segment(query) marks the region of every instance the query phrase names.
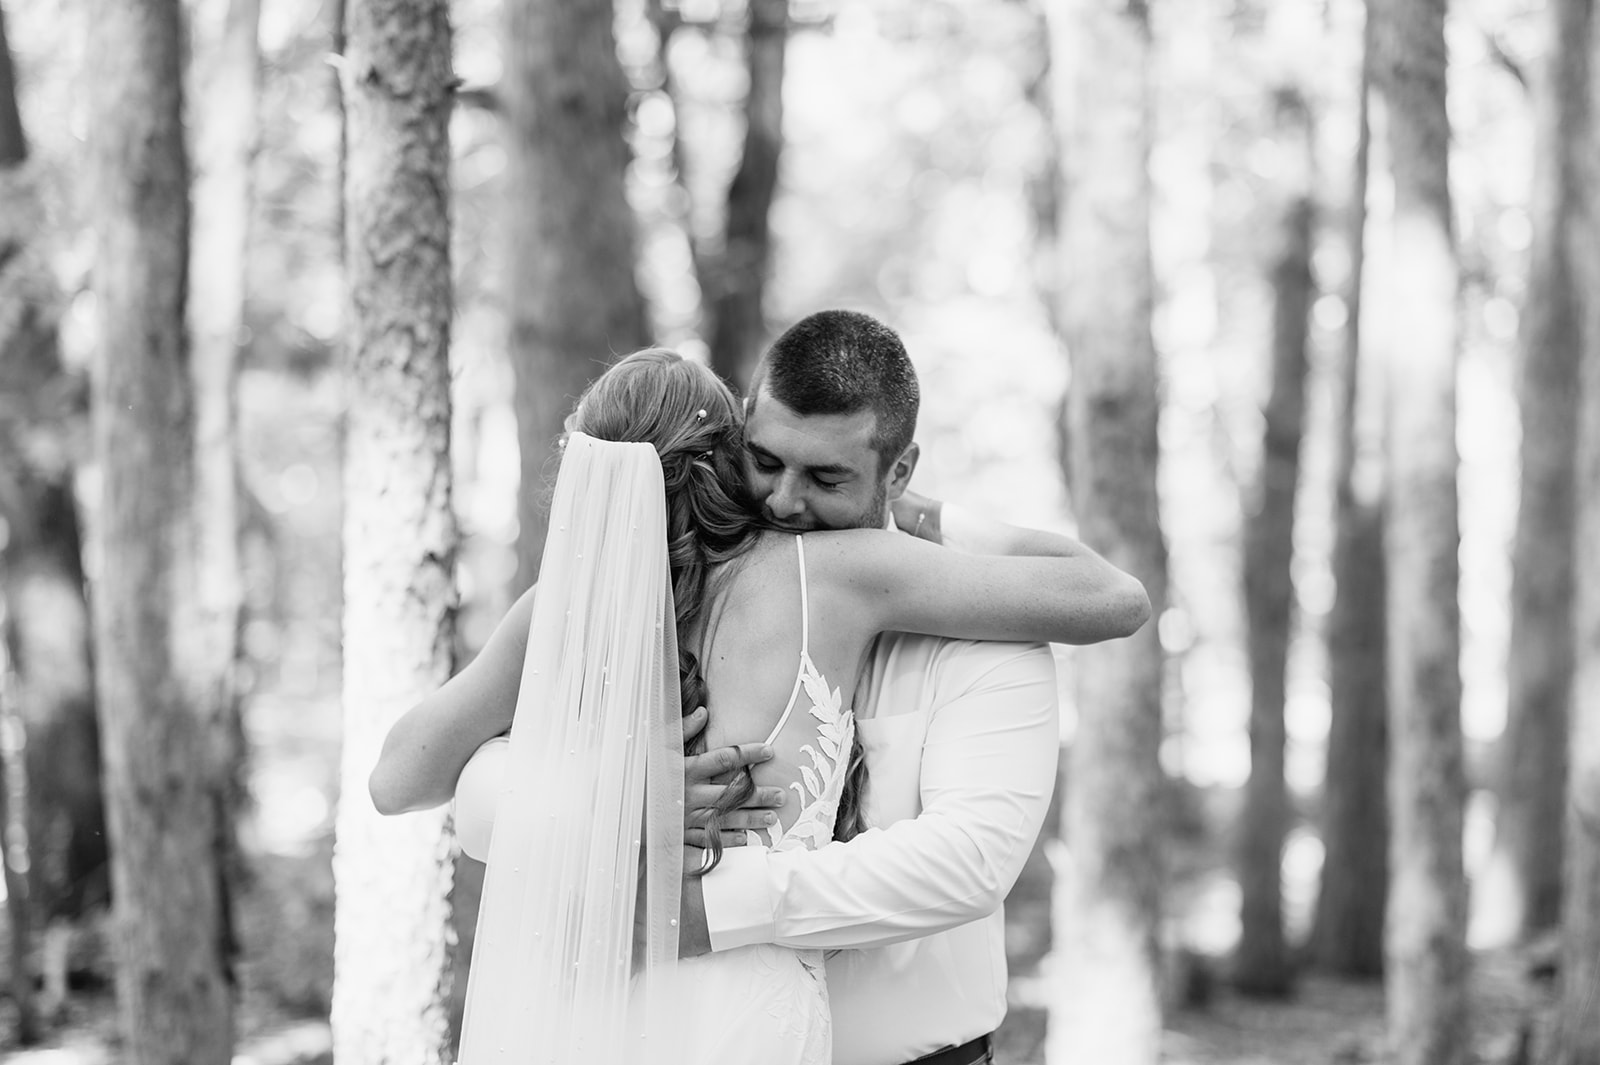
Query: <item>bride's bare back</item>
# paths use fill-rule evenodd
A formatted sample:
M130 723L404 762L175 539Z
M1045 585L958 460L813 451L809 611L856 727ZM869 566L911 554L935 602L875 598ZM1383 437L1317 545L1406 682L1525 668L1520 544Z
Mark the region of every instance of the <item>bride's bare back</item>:
M835 776L842 776L850 754L848 717L861 664L870 636L860 624L838 617L827 585L802 579L803 547L792 534L767 533L744 555L718 574L699 649L709 692L708 746L714 747L765 741L773 747L774 758L753 769L756 784L784 789L787 800L777 812L781 823L766 842L773 843L792 827L806 805L823 796Z

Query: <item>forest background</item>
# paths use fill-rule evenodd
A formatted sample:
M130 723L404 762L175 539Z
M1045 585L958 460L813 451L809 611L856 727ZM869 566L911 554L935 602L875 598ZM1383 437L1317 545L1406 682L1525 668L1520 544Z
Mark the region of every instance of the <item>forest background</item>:
M1061 651L1063 776L1058 808L1006 908L1013 1001L997 1060L1236 1061L1600 1061L1599 957L1594 901L1595 718L1595 564L1573 548L1600 479L1579 473L1579 365L1596 366L1600 329L1575 277L1592 266L1600 153L1587 126L1600 50L1590 3L1303 0L1103 4L981 0L596 0L433 3L5 0L0 149L0 609L10 992L0 1026L0 1057L34 1061L400 1061L344 1017L371 1014L449 1061L480 869L449 854L443 813L381 838L360 784L386 721L472 654L538 563L540 492L559 413L611 356L652 340L709 361L737 385L775 333L809 311L843 305L879 315L903 335L924 385L917 489L1023 524L1074 532L1149 584L1160 615L1126 650ZM362 95L381 82L387 33L418 110L398 121ZM430 616L396 621L366 579L423 589ZM215 1009L179 1008L154 975L197 972ZM1132 925L1128 944L1086 944L1083 926L1110 912ZM172 834L188 835L200 887L162 863ZM106 814L127 890L107 910ZM150 545L194 528L194 571ZM404 495L431 476L411 512L382 511L373 485ZM392 404L409 453L362 418ZM1415 242L1406 219L1419 202L1445 239ZM138 394L154 413L119 426L115 397ZM1105 978L1105 949L1135 958L1127 980ZM129 655L113 633L169 633ZM160 588L121 580L153 570L176 575Z

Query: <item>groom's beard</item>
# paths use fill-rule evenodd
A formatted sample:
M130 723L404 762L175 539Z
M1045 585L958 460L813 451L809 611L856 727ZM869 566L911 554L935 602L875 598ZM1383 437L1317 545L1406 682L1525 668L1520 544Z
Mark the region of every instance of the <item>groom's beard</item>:
M873 498L866 511L861 514L849 528L882 529L886 520L887 510L887 487L883 481L878 481L875 488Z

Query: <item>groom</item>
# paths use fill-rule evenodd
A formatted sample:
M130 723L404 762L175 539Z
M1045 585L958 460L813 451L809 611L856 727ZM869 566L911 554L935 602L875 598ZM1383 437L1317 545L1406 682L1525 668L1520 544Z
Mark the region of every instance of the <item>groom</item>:
M848 842L779 854L757 846L729 849L711 874L685 879L682 951L688 955L758 943L832 950L827 967L837 1065L971 1065L992 1060L991 1034L1005 1016L1007 983L1002 905L1035 841L1054 787L1059 740L1056 678L1052 656L1045 645L983 643L887 633L878 639L855 697L855 713L870 773L864 803L870 830ZM772 525L795 531L886 526L894 518L909 533L967 551L1025 553L1027 533L906 493L919 453L912 439L920 396L916 376L897 333L865 314L826 310L799 321L775 342L757 367L747 403L747 465L752 485ZM751 758L749 748L728 748L692 761L691 794L711 795L711 771Z

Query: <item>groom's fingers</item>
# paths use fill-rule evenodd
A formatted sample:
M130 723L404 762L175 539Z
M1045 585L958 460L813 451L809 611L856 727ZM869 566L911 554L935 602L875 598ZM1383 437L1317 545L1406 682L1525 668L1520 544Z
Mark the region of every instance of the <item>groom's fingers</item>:
M777 822L777 814L769 810L737 809L723 815L720 821L721 828L726 832L733 831L739 832L771 829Z
M746 846L750 841L747 837L747 829L723 824L720 834L721 845L725 848ZM708 829L701 827L684 830L684 844L688 847L710 848L710 834ZM756 828L772 830L772 825L754 825L748 830L752 831Z
M718 784L703 784L685 787L686 824L693 828L702 825L708 820L710 810L727 790L727 786ZM739 808L724 815L724 824L732 823L727 819L736 814L776 809L785 803L785 791L776 787L759 787Z
M778 816L774 810L759 808L741 808L729 811L720 816L718 823L725 830L754 830L770 828L777 823ZM685 819L685 829L698 829L706 827L710 823L712 810L707 809L696 809L689 812Z
M766 761L772 757L771 749L763 743L750 743L737 746L722 747L704 753L686 757L684 763L685 781L690 785L712 782L740 768L756 765Z

